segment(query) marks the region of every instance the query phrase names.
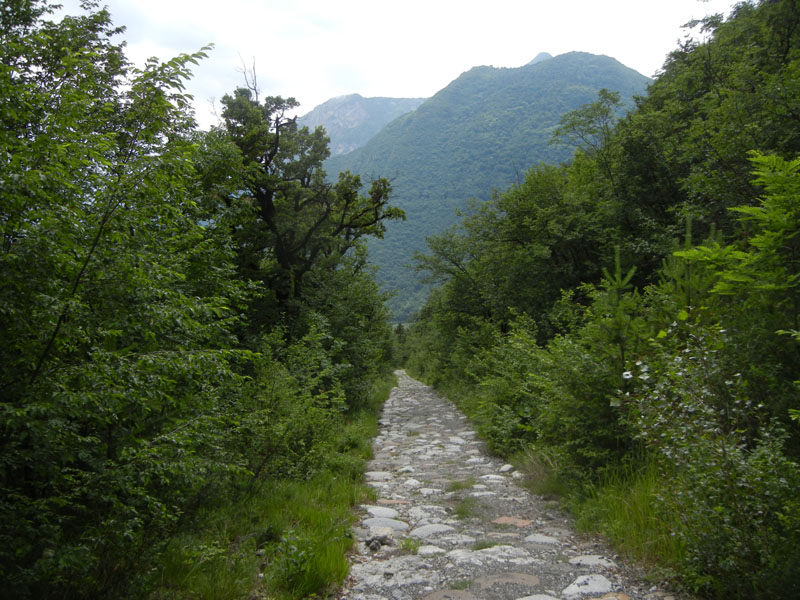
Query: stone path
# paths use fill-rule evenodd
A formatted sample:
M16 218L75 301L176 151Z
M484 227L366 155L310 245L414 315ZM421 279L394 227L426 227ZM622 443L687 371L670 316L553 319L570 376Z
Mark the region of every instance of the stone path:
M464 416L454 406L427 387L398 370L399 386L393 390L381 417L381 431L374 444L375 456L365 477L378 491L376 504L363 506L361 521L354 531L359 544L351 560L351 571L342 593L341 600L471 600L476 599L509 600L672 600L676 598L644 581L635 569L625 565L597 541L576 535L566 517L542 498L530 494L517 484L521 476L513 467L489 457Z

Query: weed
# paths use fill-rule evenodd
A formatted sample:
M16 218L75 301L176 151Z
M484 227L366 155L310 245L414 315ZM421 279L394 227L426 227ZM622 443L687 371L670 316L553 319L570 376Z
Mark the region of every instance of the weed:
M473 546L472 545L472 550L476 551L493 547L500 544L496 541L483 539L475 542Z
M470 488L474 485L476 481L475 477L468 477L467 479L451 481L448 485L446 489L451 492Z
M676 524L671 519L680 519L680 515L669 515L659 508L658 497L664 494L664 481L655 464L651 461L642 469L634 471L630 469L607 472L599 484L591 487L588 496L577 508L579 515L577 526L584 530L598 530L620 545L621 550L643 561L659 563L666 566L679 564L682 560L683 550L679 540L671 532Z
M398 545L401 550L404 554L417 555L421 544L421 540L414 538L407 537L400 540Z
M528 448L514 455L514 462L517 466L519 471L524 474L523 486L532 493L554 499L560 498L568 493L568 489L564 482L558 477L559 467L558 460L554 454Z
M473 497L468 497L460 500L456 505L453 512L456 517L460 519L466 519L475 515L478 503Z

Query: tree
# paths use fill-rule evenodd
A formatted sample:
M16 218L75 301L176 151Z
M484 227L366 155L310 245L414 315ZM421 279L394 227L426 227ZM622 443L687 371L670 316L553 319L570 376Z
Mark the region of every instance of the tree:
M53 9L40 0L7 3L0 12L0 123L0 228L3 236L0 257L0 387L0 455L0 574L7 594L17 597L116 597L131 593L186 504L217 476L236 467L217 447L232 396L222 390L237 380L230 364L236 306L243 301L242 287L233 277L232 254L199 224L192 158L196 148L191 135L194 123L182 88L191 66L205 54L184 55L164 63L151 59L141 71L128 65L108 12L84 2L87 13L54 23L46 19Z
M274 295L273 312L296 311L296 301L302 299L307 276L314 269L332 269L368 235L382 237L386 220L404 218L402 211L389 205L390 185L387 179L378 179L372 182L367 195L360 195L362 184L358 176L343 172L333 184L326 181L322 163L329 154L327 137L322 127L310 132L306 127L298 128L295 120L286 114L298 105L293 98L269 97L260 102L256 85L250 85L222 98L224 128L240 152L244 188L238 198L230 200L248 205L249 213L238 226L234 234L237 244L240 274L246 279L262 282ZM266 311L263 302L259 310Z
M603 174L607 178L613 190L615 186L614 163L615 146L612 142L612 134L622 107L619 93L602 88L598 93L598 100L562 116L558 127L553 134L553 140L569 145L578 147L582 152L596 158Z

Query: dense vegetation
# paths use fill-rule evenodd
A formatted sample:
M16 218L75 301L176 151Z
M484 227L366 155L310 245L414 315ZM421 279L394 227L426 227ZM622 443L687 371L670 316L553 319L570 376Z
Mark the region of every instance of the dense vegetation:
M629 105L633 96L644 92L649 79L609 57L573 52L514 68L476 67L463 74L413 111L393 121L363 147L343 156L332 157L325 163L330 173L349 170L367 179L383 173L392 179L395 203L407 213L408 221L390 225L384 238L369 245L371 259L379 268L378 279L384 287L398 293L389 302L396 321L405 322L422 306L428 290L408 267L415 251L425 250L425 237L441 232L457 220L457 211L464 209L471 198L488 199L495 189L503 189L520 180L529 166L540 161L556 162L568 159L572 152L570 147L549 145L550 138L562 115L594 99L600 89L606 88L619 93L625 105Z
M306 114L298 118L298 124L313 129L319 126L323 126L330 139L331 156L347 153L364 145L385 126L394 119L414 110L423 102L425 98L403 98L371 97L365 98L358 94L351 94L330 99Z
M10 0L0 9L0 226L2 233L0 260L0 430L0 595L13 598L246 597L267 565L261 585L271 593L298 597L321 591L344 576L350 506L357 501L376 382L385 381L392 339L383 298L365 264L364 238L382 235L386 221L403 215L388 204L389 182L377 178L365 196L358 177L344 173L330 186L320 166L329 153L323 131L300 128L287 115L295 100L260 96L253 82L223 98L222 124L208 132L197 131L182 86L205 51L135 68L127 62L108 13L90 2L84 14L50 22L51 6L41 0Z
M689 41L673 52L646 96L620 121L613 116L618 95L603 91L595 101L563 116L554 136L557 142L578 145L573 161L563 166L534 165L517 185L472 209L460 226L430 239L427 254L417 257L420 268L442 285L430 296L415 325L404 333L410 371L447 389L476 420L493 449L549 474L549 489L565 490L585 522L594 524L689 589L709 598L800 598L797 567L800 562L800 386L800 14L800 3L790 0L739 3L727 22L715 16L696 24L707 40Z

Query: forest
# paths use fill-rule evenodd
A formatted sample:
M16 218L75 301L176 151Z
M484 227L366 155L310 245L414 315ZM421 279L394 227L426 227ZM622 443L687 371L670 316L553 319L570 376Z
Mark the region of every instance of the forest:
M517 184L470 208L459 224L431 238L414 262L435 288L412 324L392 330L386 295L376 283L365 245L406 215L393 204L390 180L323 171L329 152L326 131L297 126L294 99L263 95L253 71L221 100L220 124L205 132L196 126L185 87L192 69L212 48L136 67L127 59L110 14L90 0L84 13L57 21L47 0L7 0L0 11L0 333L0 598L185 598L324 597L345 579L353 508L375 493L361 483L380 406L393 383L392 368L400 366L446 393L473 421L492 450L525 470L538 493L560 500L584 528L607 535L620 549L684 591L708 599L800 598L800 172L800 3L795 0L742 1L728 18L710 17L691 25L696 34L669 55L661 73L622 118L620 93L603 89L592 102L563 115L550 143L573 157L563 164L532 164Z
M565 165L533 165L519 184L474 207L460 224L428 240L428 252L417 254L416 266L438 286L405 336L403 353L410 373L437 385L471 416L494 451L519 462L540 475L539 492L563 497L584 524L618 541L622 549L704 598L798 598L800 553L800 380L800 16L800 3L785 0L740 3L727 21L714 16L693 24L701 39L688 41L670 54L661 73L624 119L614 117L618 94L603 90L595 101L563 116L552 143L575 147L575 157Z
M329 185L320 166L329 153L324 131L298 127L289 114L296 100L260 96L254 73L222 99L221 124L204 133L196 128L184 87L192 68L210 49L135 68L126 58L109 13L91 2L86 13L53 22L53 5L41 1L11 0L0 9L0 169L2 248L0 255L0 428L0 596L7 598L244 598L257 587L277 597L303 597L323 590L345 577L351 507L367 492L360 482L375 423L375 405L390 387L392 333L384 300L365 261L364 238L382 235L386 221L404 216L389 204L390 183L377 178L364 193L360 179L345 172Z

